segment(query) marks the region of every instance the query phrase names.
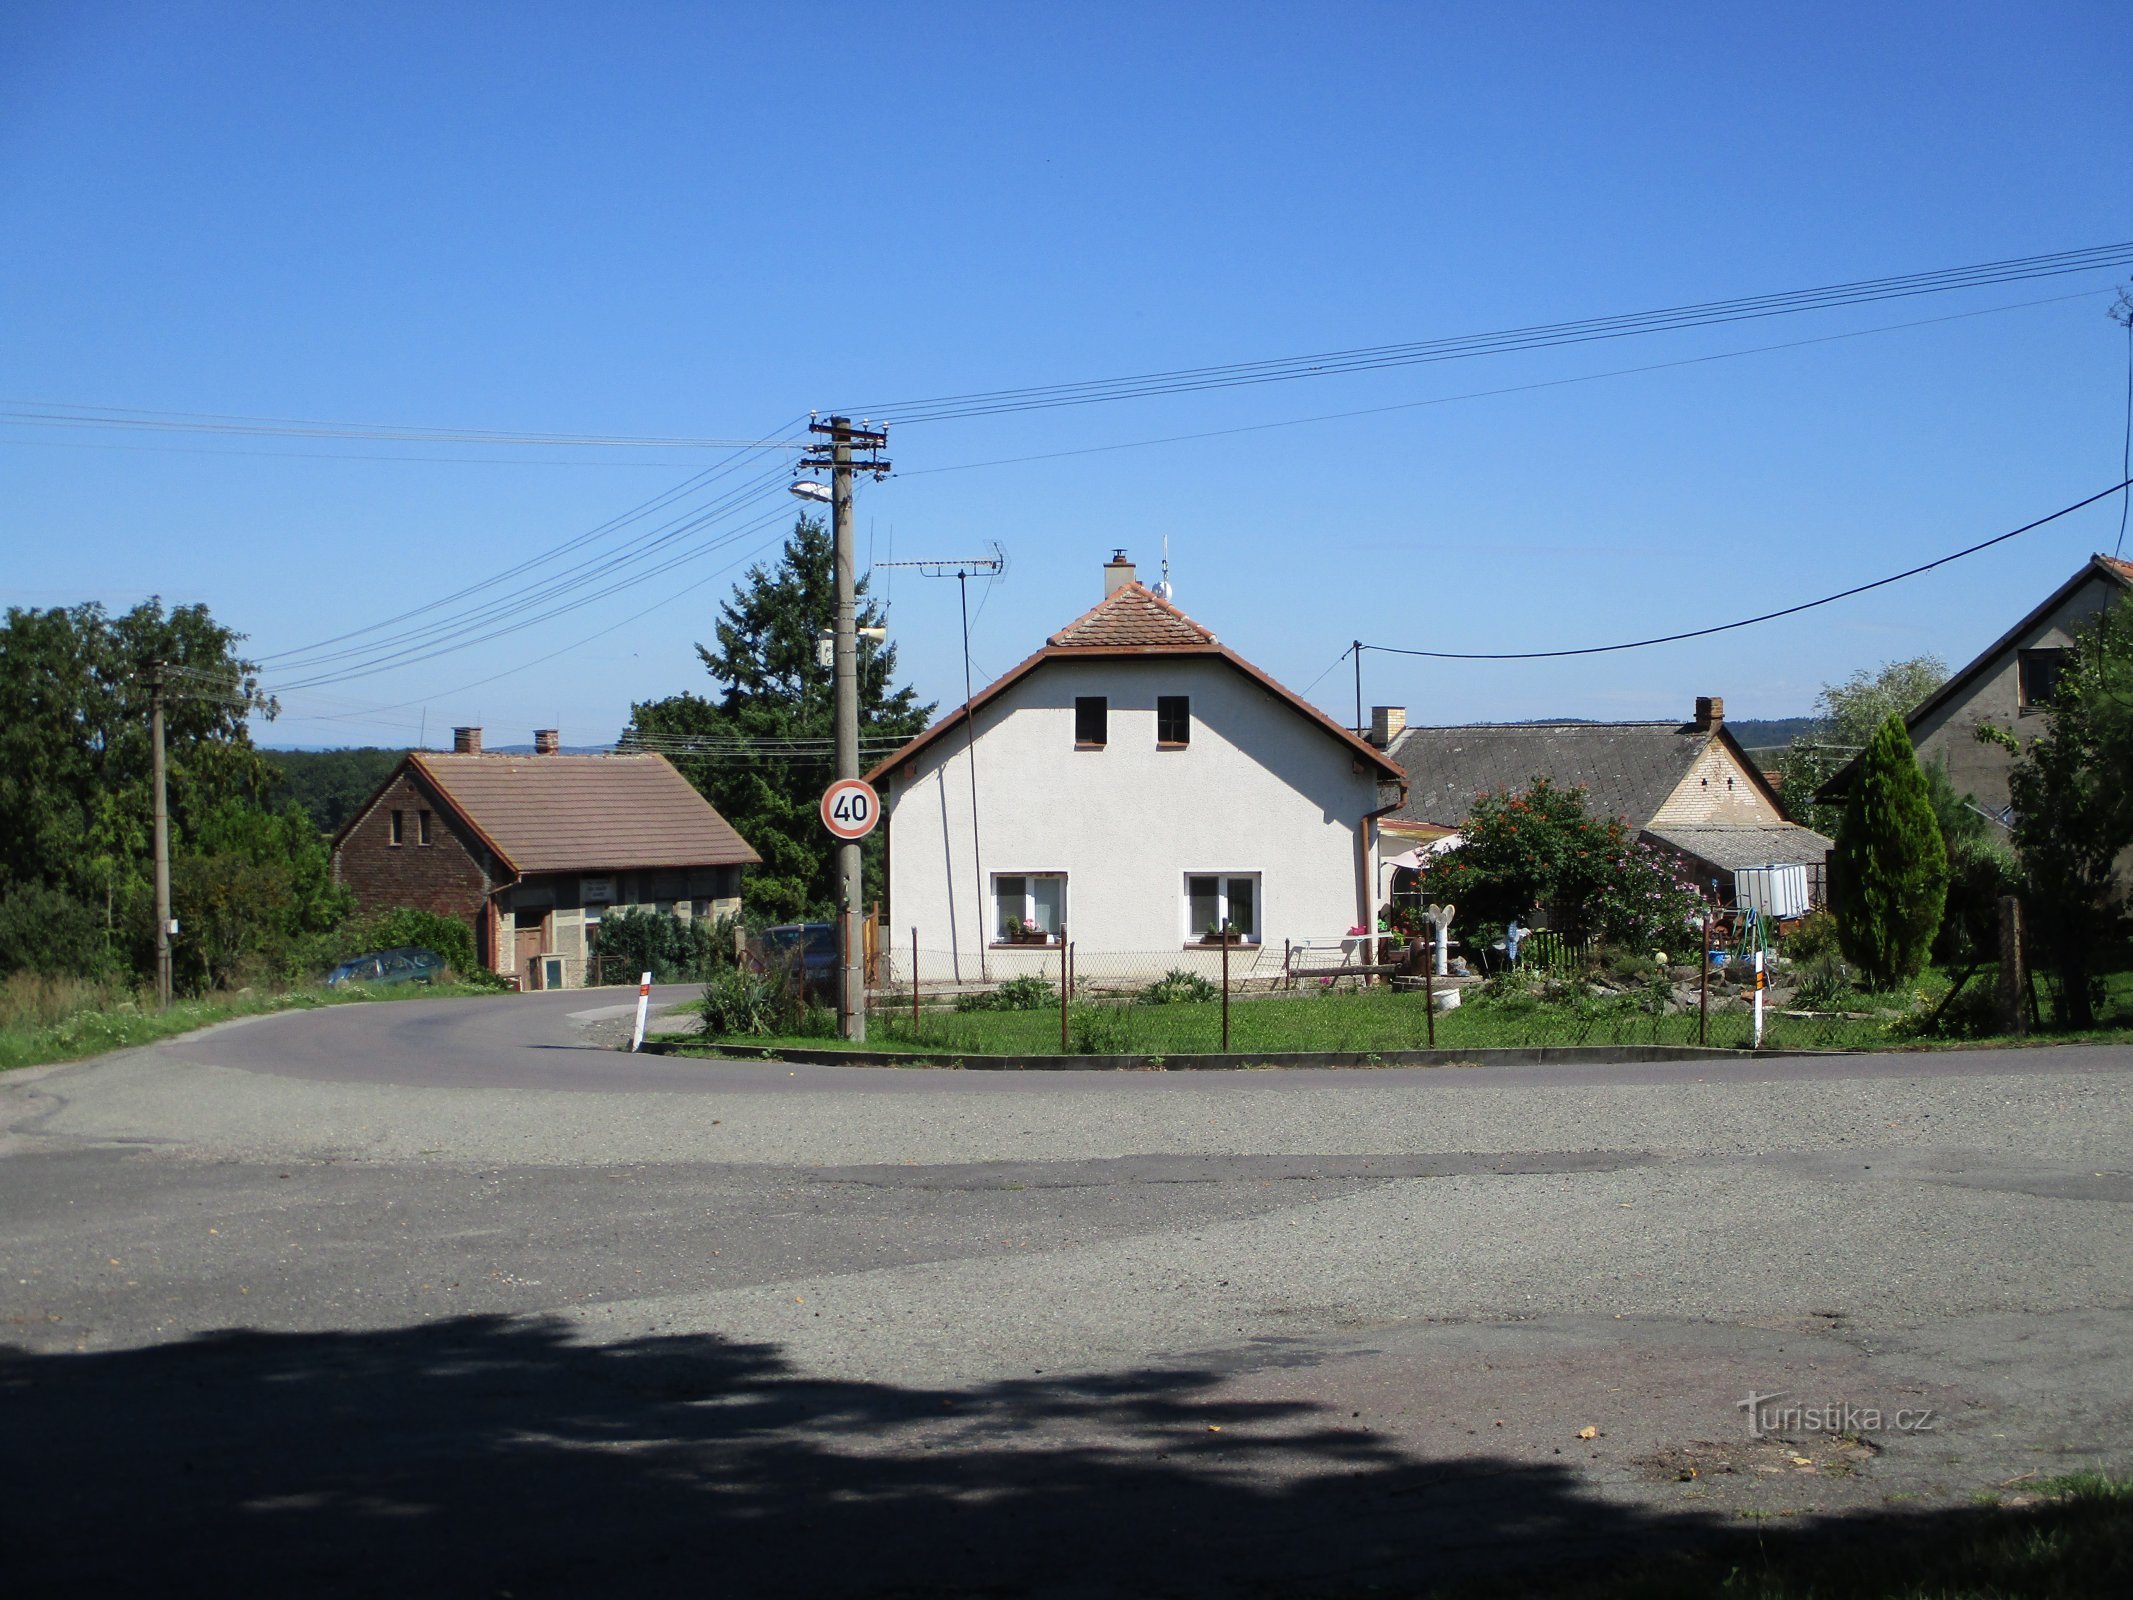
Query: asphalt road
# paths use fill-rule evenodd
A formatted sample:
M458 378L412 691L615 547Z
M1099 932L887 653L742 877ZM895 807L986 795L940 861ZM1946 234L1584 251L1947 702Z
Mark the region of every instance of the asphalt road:
M0 1078L0 1432L16 1465L0 1507L11 1588L548 1594L673 1582L751 1593L1230 1594L1401 1590L1523 1562L1589 1562L1738 1529L1936 1515L2075 1467L2132 1468L2133 1362L2123 1334L2133 1287L2133 1051L2117 1047L1662 1065L1209 1074L1003 1074L695 1062L615 1053L627 1008L572 994L332 1008L232 1024L146 1051ZM1795 1417L1752 1439L1741 1400L1852 1407L1833 1429Z

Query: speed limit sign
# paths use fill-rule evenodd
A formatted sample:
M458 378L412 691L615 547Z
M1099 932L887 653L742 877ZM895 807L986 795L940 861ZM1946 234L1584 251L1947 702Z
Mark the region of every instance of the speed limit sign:
M821 818L826 829L840 839L853 842L862 839L874 829L879 819L880 804L875 790L861 778L845 778L832 783L823 795L820 805Z

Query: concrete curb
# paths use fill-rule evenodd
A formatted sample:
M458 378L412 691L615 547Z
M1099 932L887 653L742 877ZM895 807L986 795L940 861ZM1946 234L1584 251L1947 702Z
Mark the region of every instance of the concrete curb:
M835 1048L782 1048L716 1045L717 1057L816 1065L997 1071L1212 1071L1561 1064L1615 1064L1747 1060L1785 1056L1843 1055L1848 1052L1768 1050L1761 1052L1685 1046L1649 1045L1549 1046L1444 1050L1357 1052L1286 1052L1247 1054L1001 1056L945 1053L938 1058L922 1054ZM699 1046L676 1040L647 1040L641 1053L676 1056L693 1054Z

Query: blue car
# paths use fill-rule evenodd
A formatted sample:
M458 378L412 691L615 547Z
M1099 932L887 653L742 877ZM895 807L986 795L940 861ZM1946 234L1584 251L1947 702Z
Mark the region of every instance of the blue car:
M766 928L755 942L758 948L754 960L762 969L799 970L803 991L811 1000L833 997L838 983L839 954L836 927L831 922L781 924Z
M446 964L437 953L426 949L408 947L365 954L339 963L325 978L326 987L339 987L350 983L371 986L386 986L414 982L434 982L442 976Z

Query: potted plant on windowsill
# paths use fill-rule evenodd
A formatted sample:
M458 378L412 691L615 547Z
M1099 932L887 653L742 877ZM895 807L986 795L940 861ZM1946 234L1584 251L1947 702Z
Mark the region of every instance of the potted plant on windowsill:
M1050 943L1050 935L1034 920L1010 918L1006 924L1009 943L1043 945Z
M1245 934L1232 923L1231 922L1210 923L1200 942L1204 945L1242 944L1245 940Z

